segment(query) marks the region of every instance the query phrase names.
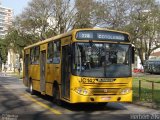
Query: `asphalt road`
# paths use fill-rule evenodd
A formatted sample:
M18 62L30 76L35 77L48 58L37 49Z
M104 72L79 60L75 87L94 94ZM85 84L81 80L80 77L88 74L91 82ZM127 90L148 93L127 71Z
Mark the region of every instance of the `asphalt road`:
M92 105L80 104L73 105L67 104L62 105L64 106L57 106L56 104L52 103L52 98L48 96L43 96L39 94L35 95L30 95L28 92L27 88L23 85L22 80L20 80L16 78L7 76L1 73L0 74L0 119L5 120L91 120L130 120L134 120L138 119L142 120L149 119L156 120L160 120L160 111L132 104L124 103L109 103L105 106Z

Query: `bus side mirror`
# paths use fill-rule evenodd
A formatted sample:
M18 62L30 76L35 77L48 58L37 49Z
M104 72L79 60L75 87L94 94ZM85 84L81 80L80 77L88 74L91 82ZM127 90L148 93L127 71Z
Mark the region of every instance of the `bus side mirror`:
M135 49L132 45L131 54L132 60L132 64L134 64L135 60Z

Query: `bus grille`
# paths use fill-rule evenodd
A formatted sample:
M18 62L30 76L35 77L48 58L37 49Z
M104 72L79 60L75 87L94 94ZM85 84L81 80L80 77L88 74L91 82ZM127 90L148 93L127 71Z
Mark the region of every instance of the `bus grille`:
M93 95L114 95L118 94L118 93L120 89L118 88L92 88L91 90Z

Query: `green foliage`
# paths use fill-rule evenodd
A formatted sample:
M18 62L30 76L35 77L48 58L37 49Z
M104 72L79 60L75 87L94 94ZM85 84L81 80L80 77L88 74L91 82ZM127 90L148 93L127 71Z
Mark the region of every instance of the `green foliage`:
M125 30L129 32L131 34L131 38L132 42L135 46L136 52L139 57L140 57L142 65L144 64L144 61L149 59L149 57L154 50L160 47L160 41L158 36L160 35L160 31L159 30L160 24L159 19L158 17L160 13L159 4L154 0L142 0L138 1L133 1L133 8L130 15L130 21L128 25L126 25Z
M43 0L32 0L28 5L26 9L23 11L21 15L17 16L16 20L15 22L18 27L18 30L27 34L29 34L36 35L38 39L38 40L42 40L47 39L47 38L57 34L66 32L67 30L71 28L70 25L74 23L73 18L74 20L74 13L75 15L74 7L71 6L71 1L69 0L47 0L49 1Z
M20 54L21 58L22 56L22 52L23 48L27 46L28 45L35 43L33 42L37 42L37 41L34 35L22 33L14 28L10 28L10 30L6 36L4 40L8 47L6 48L11 49L16 53Z
M133 82L133 102L139 102L141 101L143 103L147 103L145 104L152 102L150 103L155 104L156 109L157 108L160 108L160 93L159 95L160 89L160 83L158 83L160 79L157 75L157 78L155 74L155 76L153 75L144 75L146 76L138 77L134 77ZM139 93L139 80L143 80L141 82L141 93ZM146 80L153 81L154 83L154 88L152 92L152 82L144 81ZM141 99L139 99L139 94L141 94Z
M21 15L17 16L14 22L14 26L10 30L7 35L5 39L7 46L13 49L17 53L22 54L22 49L26 46L36 42L53 36L62 33L66 32L74 28L82 28L95 27L99 26L105 28L125 31L130 33L131 37L131 40L135 47L137 55L140 57L142 65L144 62L144 60L147 60L152 52L156 49L160 47L160 4L153 0L99 0L101 1L95 0L86 0L85 2L81 0L75 0L74 2L70 0L31 0L28 5Z
M76 15L77 14L75 17L75 22L76 20L74 27L75 28L90 28L94 27L94 25L92 21L93 10L95 9L94 6L95 8L94 4L95 4L94 0L88 0L85 2L81 0L76 0L75 2L75 6L77 11Z
M5 63L6 63L7 57L7 53L8 49L7 48L7 44L5 40L4 39L0 39L0 57L1 59L0 64Z

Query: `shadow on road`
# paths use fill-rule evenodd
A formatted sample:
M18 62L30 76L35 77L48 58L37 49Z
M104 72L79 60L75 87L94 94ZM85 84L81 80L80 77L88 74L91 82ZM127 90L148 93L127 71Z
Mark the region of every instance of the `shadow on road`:
M129 115L119 114L113 114L113 112L122 111L127 109L122 105L124 104L116 103L109 103L108 105L100 106L97 104L72 104L64 103L63 106L58 106L54 103L52 101L52 97L46 96L44 96L38 93L37 94L32 96L34 98L41 102L62 112L62 114L61 115L57 115L50 112L46 109L44 109L33 102L24 97L21 97L24 99L21 99L20 95L27 93L25 91L29 92L28 91L24 86L23 88L22 82L17 79L13 78L0 78L0 118L2 114L5 114L18 115L18 120L64 120L91 120L89 119L95 120L99 119L103 120L108 119L117 120L117 119L121 120L125 120L129 119ZM63 112L67 110L70 112ZM8 118L3 118L6 119L10 119ZM21 87L16 87L19 86Z
M20 98L22 97L21 95L24 92L24 88L23 90L15 87L16 88L8 87L6 89L6 86L10 85L14 86L14 85L16 86L17 84L22 85L18 83L22 82L14 78L0 77L0 119L5 120L9 120L13 119L18 120L43 120L42 118L46 118L44 119L48 120L48 115L44 114L49 110L44 110L38 111L31 106L35 103L33 103L30 101L25 101L22 99ZM43 116L41 119L42 114ZM21 93L20 95L20 91L21 91Z
M119 103L110 103L106 104L90 103L81 103L71 104L64 102L62 102L62 105L60 107L67 109L71 111L77 112L81 112L81 111L89 113L91 112L98 111L110 111L123 110L127 110L126 106L125 108L123 104ZM42 100L46 100L50 103L47 104L51 107L54 106L58 106L56 104L52 102L53 98L49 96L45 95L45 96L40 94L39 92L36 92L36 96L39 98L44 99ZM27 89L26 90L29 94L29 90Z

